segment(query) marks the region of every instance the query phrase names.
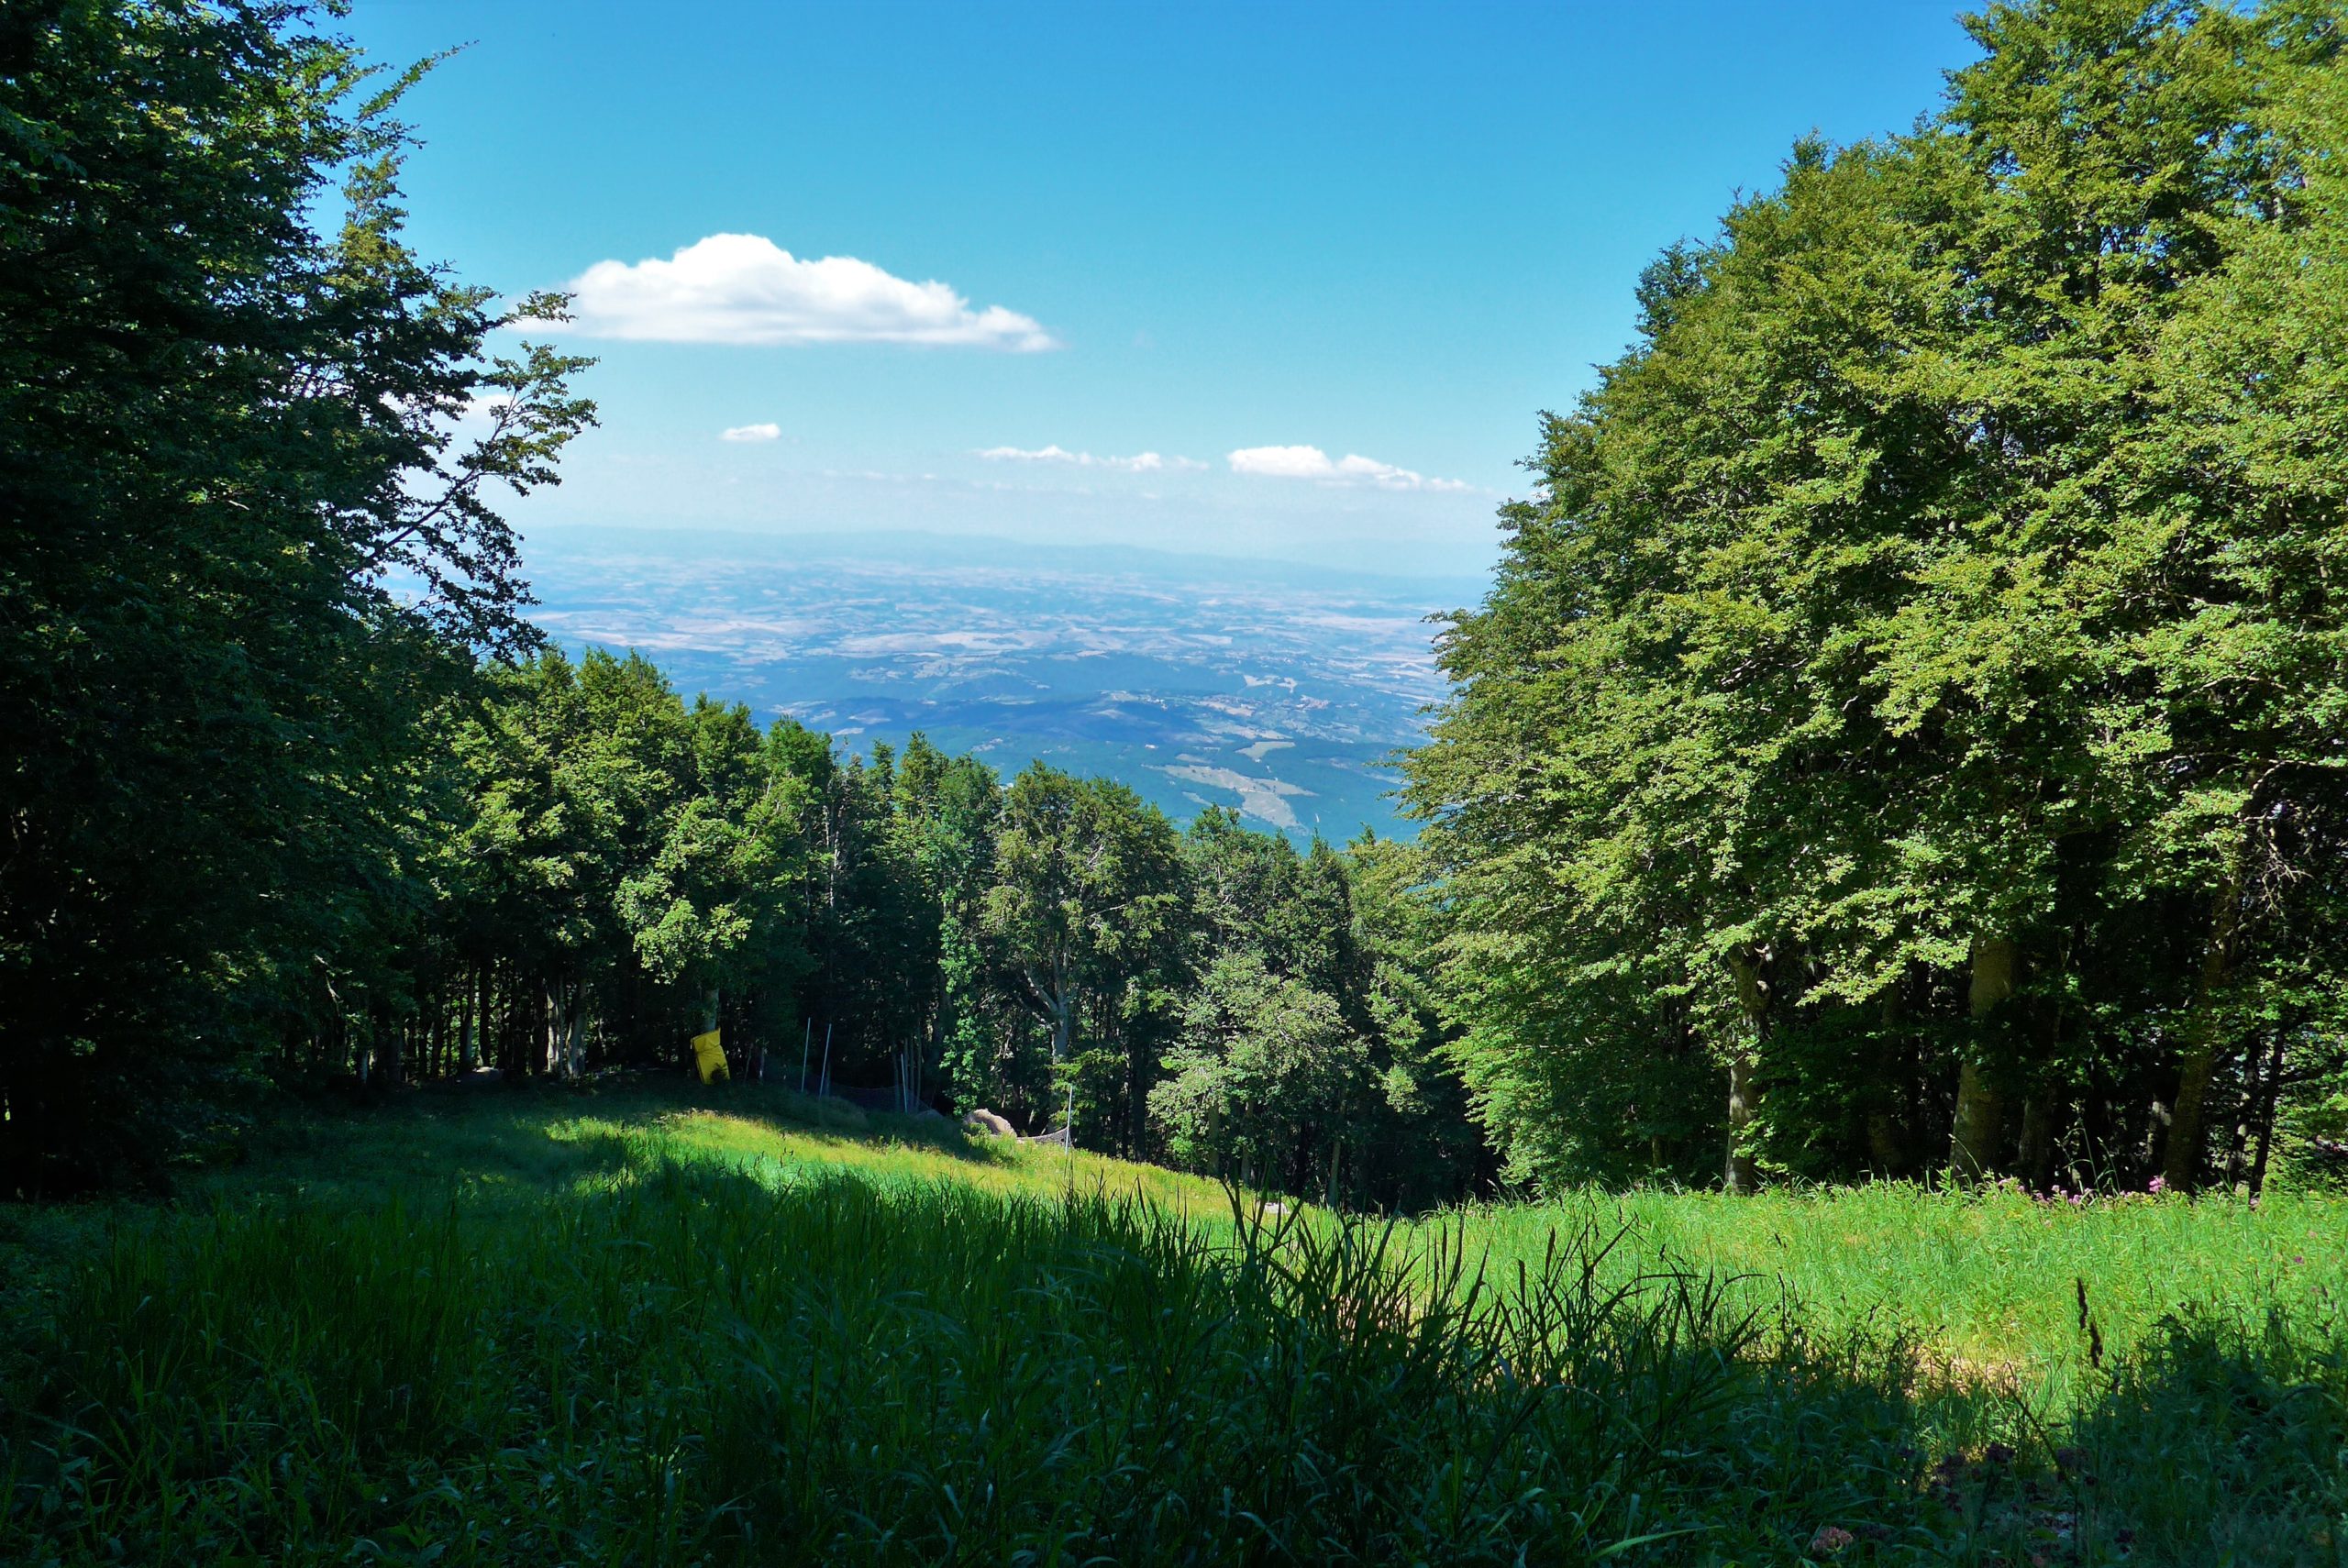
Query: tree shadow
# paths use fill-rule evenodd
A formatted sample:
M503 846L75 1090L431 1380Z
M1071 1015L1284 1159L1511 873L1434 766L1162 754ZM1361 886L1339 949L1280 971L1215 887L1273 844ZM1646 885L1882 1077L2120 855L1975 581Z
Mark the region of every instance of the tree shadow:
M2072 1568L2159 1565L2163 1568L2311 1568L2348 1562L2348 1360L2336 1322L2290 1322L2278 1311L2250 1319L2206 1310L2172 1315L2126 1353L2110 1358L2063 1408L2037 1408L2008 1380L1950 1375L1895 1336L1852 1334L1837 1344L1800 1340L1760 1359L1729 1448L1744 1459L1736 1484L1755 1491L1756 1507L1801 1497L1800 1518L1787 1519L1786 1544L1817 1562L1944 1561Z

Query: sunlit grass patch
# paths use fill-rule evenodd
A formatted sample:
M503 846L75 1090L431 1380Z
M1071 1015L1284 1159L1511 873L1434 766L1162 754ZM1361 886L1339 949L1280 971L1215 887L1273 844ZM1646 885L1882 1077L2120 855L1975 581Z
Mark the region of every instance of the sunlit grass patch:
M124 1204L10 1214L8 1337L0 1350L0 1561L341 1560L356 1538L403 1562L1043 1561L1079 1549L1113 1561L1475 1561L1682 1562L2328 1563L2348 1495L2339 1202L2314 1197L2066 1205L1899 1187L1759 1196L1580 1193L1387 1225L1269 1204L1190 1176L765 1091L626 1079L578 1088L455 1090L309 1121L280 1147L162 1207Z
M1790 1295L1811 1329L1897 1323L1960 1375L1992 1371L2035 1396L2064 1398L2092 1371L2094 1355L2112 1356L2140 1344L2167 1318L2187 1309L2282 1309L2312 1324L2348 1302L2348 1201L2324 1195L2270 1194L2255 1209L2239 1198L2126 1198L2077 1205L2042 1202L2010 1190L1968 1193L1880 1183L1866 1187L1767 1192L1747 1198L1700 1193L1574 1194L1543 1203L1468 1209L1464 1221L1501 1262L1538 1253L1554 1227L1594 1223L1625 1228L1630 1252L1735 1278L1739 1300L1763 1308Z

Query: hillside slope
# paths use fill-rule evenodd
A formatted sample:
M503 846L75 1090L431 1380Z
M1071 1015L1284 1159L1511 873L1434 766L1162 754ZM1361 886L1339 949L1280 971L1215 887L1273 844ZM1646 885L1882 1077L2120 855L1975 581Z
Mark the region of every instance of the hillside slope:
M2336 1313L2338 1205L2117 1203L2097 1215L1899 1188L1727 1201L1702 1195L1587 1196L1387 1227L1233 1206L1218 1185L1097 1156L968 1139L940 1121L873 1116L770 1090L637 1079L578 1088L444 1088L294 1121L246 1165L193 1178L178 1202L0 1210L0 1561L343 1562L1168 1562L2336 1563L2348 1539L2348 1356ZM2087 1326L2047 1318L2075 1267L2090 1282ZM2062 1353L2077 1364L2055 1383L2031 1376L2030 1356ZM2210 1288L2151 1316L2164 1293L2193 1279ZM1716 1273L1784 1260L1781 1275Z

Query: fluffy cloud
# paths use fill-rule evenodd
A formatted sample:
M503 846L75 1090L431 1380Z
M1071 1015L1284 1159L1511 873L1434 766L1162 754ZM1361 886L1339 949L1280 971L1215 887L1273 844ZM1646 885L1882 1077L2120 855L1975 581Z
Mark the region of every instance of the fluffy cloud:
M669 260L597 261L570 284L575 329L586 335L640 340L783 345L828 342L887 342L1032 351L1058 347L1035 319L997 305L974 311L967 299L941 282L910 282L855 257L801 259L760 236L719 233L680 249Z
M1327 483L1369 483L1387 490L1410 491L1463 491L1471 488L1461 481L1430 477L1355 454L1333 461L1324 450L1312 446L1285 446L1237 449L1228 455L1229 467L1235 472L1264 477L1312 480Z
M1202 470L1208 465L1183 457L1167 458L1149 450L1129 457L1098 456L1086 452L1071 452L1054 444L1035 450L1005 446L980 450L976 455L987 460L1035 463L1056 463L1085 468L1101 468L1137 473Z
M729 427L721 433L720 439L729 442L745 443L770 442L778 439L781 433L779 425L769 422Z

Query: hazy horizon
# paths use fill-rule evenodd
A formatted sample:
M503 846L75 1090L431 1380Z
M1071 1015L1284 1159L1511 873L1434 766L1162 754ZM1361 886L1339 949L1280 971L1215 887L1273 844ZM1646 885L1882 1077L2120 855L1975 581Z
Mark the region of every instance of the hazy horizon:
M1033 760L1120 778L1180 822L1214 804L1295 837L1407 836L1414 828L1390 801L1391 754L1418 738L1420 710L1440 695L1429 616L1468 604L1482 590L1478 578L1402 577L1280 560L1203 557L1113 545L1042 547L903 533L797 535L669 527L598 527L530 541L526 554L543 605L535 618L565 648L637 649L659 662L684 693L747 704L762 724L787 713L859 754L920 732L947 749L977 753L1008 777Z

